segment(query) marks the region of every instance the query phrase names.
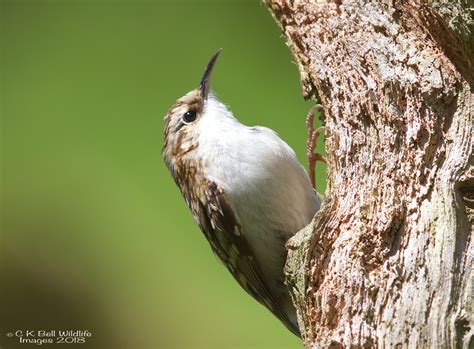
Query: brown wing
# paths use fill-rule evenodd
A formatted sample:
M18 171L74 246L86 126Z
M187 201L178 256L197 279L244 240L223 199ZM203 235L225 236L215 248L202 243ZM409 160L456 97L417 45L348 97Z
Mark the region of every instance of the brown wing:
M215 253L226 266L238 283L251 295L258 301L265 306L284 323L286 327L299 336L299 331L289 320L261 278L261 270L253 256L251 249L245 237L245 232L239 222L235 213L222 188L220 188L213 182L208 182L200 196L200 204L198 210L193 210L193 214L198 215L201 229L205 235Z

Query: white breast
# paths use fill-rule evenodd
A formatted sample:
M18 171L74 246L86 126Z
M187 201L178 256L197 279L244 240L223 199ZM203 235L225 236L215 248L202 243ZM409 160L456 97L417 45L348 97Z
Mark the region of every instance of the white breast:
M286 255L284 242L311 221L321 202L312 187L308 176L291 148L272 130L262 127L248 127L239 123L222 103L213 98L198 125L199 143L198 154L203 160L210 178L225 190L226 195L235 209L237 217L240 221L245 235L265 275L267 284L282 281L282 270Z

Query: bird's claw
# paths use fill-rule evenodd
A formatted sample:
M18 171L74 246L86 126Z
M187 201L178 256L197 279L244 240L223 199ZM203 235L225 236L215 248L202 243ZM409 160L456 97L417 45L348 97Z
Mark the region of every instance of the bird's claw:
M318 138L321 133L326 130L326 127L321 127L314 129L313 121L314 119L314 113L317 109L323 111L323 107L321 104L317 104L310 108L306 117L306 125L308 134L307 141L307 158L310 175L312 185L316 190L315 177L315 166L317 161L320 161L326 163L326 160L324 156L320 154L315 152L316 144Z

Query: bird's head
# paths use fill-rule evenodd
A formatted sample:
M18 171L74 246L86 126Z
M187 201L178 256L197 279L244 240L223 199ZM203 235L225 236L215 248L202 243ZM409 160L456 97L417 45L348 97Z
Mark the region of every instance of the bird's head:
M163 155L168 165L176 160L176 158L184 155L194 150L197 146L197 138L199 130L199 124L205 116L207 108L212 103L219 103L210 92L210 80L212 71L215 63L222 49L219 49L209 60L198 87L177 100L175 104L169 109L164 119L165 121L164 136Z

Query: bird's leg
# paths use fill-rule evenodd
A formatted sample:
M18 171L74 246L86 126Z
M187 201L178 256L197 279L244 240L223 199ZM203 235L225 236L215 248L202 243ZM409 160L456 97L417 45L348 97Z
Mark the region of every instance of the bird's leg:
M313 121L314 119L314 112L317 110L323 110L322 105L316 103L309 111L306 117L306 125L308 134L307 141L307 158L310 175L312 185L316 190L315 177L315 166L317 161L320 161L326 163L326 160L323 155L315 152L316 144L318 138L321 132L325 131L327 129L325 127L321 127L314 129Z

